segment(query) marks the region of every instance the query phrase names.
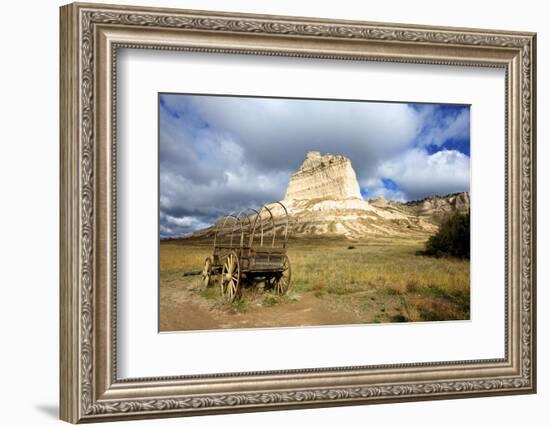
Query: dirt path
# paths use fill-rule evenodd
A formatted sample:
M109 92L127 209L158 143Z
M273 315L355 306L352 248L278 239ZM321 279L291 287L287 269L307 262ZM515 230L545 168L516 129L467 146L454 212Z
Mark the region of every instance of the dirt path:
M191 276L165 283L161 287L160 300L160 330L164 332L171 331L243 328L283 327L330 325L357 323L354 313L334 309L331 305L311 292L296 295L291 301L266 306L260 302L263 292L255 289L247 290L243 296L247 303L245 308L237 309L221 304L218 298L210 299L205 298L197 292L199 277Z

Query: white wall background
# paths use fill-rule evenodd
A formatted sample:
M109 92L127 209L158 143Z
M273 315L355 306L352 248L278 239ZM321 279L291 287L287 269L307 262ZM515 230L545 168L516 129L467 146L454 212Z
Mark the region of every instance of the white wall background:
M0 86L0 193L2 202L0 212L0 320L2 340L0 355L0 393L2 425L40 426L62 424L57 419L58 389L58 114L58 8L62 3L56 0L5 3L2 8ZM550 337L546 336L549 321L550 293L546 287L550 269L545 261L550 251L550 244L543 237L549 235L550 196L544 190L550 179L549 168L543 166L550 161L550 150L544 142L549 138L550 127L541 119L550 115L550 105L547 76L550 75L550 30L544 3L533 0L485 2L466 0L460 2L414 1L361 2L352 0L326 1L288 0L257 1L237 0L173 0L151 1L133 0L132 4L348 19L534 31L538 32L538 162L539 166L538 181L538 249L539 253L538 286L539 316L538 322L539 394L533 395L291 411L130 422L123 425L184 425L193 426L238 425L243 427L261 424L265 426L297 425L396 425L405 423L410 426L527 425L532 426L547 425L550 381L549 371Z

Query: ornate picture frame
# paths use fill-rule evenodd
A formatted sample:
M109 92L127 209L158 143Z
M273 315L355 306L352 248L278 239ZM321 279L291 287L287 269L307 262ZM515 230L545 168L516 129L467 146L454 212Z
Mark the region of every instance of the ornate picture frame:
M536 392L536 115L536 35L531 33L360 22L76 3L61 7L60 118L61 153L60 258L60 418L71 423L299 408L529 393ZM506 75L505 102L506 189L505 236L505 327L504 357L498 359L321 368L129 379L117 378L116 199L116 61L118 48L166 50L424 64L496 67L504 69Z

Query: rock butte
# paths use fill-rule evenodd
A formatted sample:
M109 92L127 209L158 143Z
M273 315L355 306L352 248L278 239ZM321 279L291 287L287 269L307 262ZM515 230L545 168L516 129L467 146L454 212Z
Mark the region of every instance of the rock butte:
M330 154L321 155L319 151L312 151L307 153L305 160L297 172L293 174L289 182L284 200L308 200L320 198L347 199L352 198L361 199L360 189L355 172L349 159L343 156L338 156Z
M469 193L460 193L444 197L436 196L430 197L418 202L401 203L392 201L387 201L381 196L368 202L362 199L356 174L350 159L342 155L322 154L316 150L307 153L304 161L298 170L290 178L285 196L282 202L287 208L291 216L291 234L295 236L340 235L350 238L359 238L371 236L404 237L423 238L437 231L440 220L453 211L466 212L469 208ZM273 210L277 216L277 207Z
M441 221L450 214L456 211L464 213L470 209L470 201L469 192L457 193L445 196L431 196L422 200L404 203L386 200L381 196L367 201L362 199L357 178L350 159L342 155L323 154L317 151L308 152L304 161L298 170L290 178L283 203L290 215L289 234L294 237L335 236L343 236L352 239L360 239L372 237L425 239L430 235L436 232ZM268 205L275 218L276 229L282 229L285 217L279 204ZM193 234L198 237L213 233L213 226Z

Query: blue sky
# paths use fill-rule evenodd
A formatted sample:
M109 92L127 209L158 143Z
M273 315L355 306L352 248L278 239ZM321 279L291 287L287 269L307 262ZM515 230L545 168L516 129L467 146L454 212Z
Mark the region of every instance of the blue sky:
M470 191L470 106L432 104L395 103L210 96L175 94L160 94L159 99L160 206L160 237L171 237L185 234L209 225L219 217L231 211L283 199L290 175L302 164L307 151L315 150L349 157L356 172L363 197L367 199L381 195L389 199L402 201L413 200L436 194L442 195L460 191Z

